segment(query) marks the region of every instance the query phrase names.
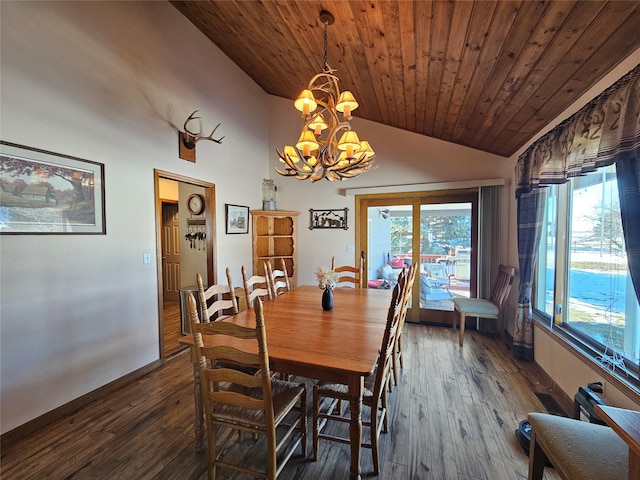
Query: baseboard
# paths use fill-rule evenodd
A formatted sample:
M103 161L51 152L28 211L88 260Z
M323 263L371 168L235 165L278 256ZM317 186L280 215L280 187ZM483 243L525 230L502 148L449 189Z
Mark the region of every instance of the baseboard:
M5 433L0 436L0 448L2 449L40 429L92 402L132 382L150 372L162 366L162 360L159 359L147 365L94 390L36 418Z
M562 411L564 411L566 416L571 417L571 413L573 412L573 399L570 397L560 388L556 389L552 389L554 398L557 399ZM541 366L534 361L534 362L539 369L542 376L546 379L545 384L551 386L556 386L554 381ZM513 344L513 335L506 328L504 331L506 345L512 350Z
M511 333L506 329L504 331L505 340L507 344L511 349L513 345L513 337Z

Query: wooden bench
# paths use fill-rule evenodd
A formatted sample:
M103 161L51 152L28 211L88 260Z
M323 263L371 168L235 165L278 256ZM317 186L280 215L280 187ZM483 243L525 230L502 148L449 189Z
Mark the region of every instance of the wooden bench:
M530 413L527 417L532 429L529 456L529 480L542 480L546 459L550 462L563 480L628 480L628 448L622 439L609 427L585 422L569 418L540 413Z

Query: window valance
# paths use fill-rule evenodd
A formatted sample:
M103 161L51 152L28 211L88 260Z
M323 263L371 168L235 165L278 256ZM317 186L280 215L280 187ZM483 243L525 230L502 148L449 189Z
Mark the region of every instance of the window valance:
M580 175L617 161L632 158L640 158L640 64L572 116L533 143L518 159L515 170L517 183L516 196L544 184L564 183L568 178Z

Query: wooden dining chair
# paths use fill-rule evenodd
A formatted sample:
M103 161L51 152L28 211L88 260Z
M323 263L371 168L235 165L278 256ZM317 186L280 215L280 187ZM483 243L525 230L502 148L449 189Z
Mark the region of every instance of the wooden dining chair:
M241 269L243 280L243 284L245 296L245 300L247 308L253 308L255 298L261 298L262 301L272 300L272 294L266 274L265 276L254 275L248 278L244 265Z
M337 274L337 286L345 287L346 286L358 288L363 288L364 284L364 260L361 255L357 267L347 265L339 266L335 266L335 257L332 257L331 266L331 270Z
M403 347L402 345L404 333L404 327L407 313L412 294L412 290L415 282L416 273L418 269L418 264L413 262L407 271L404 292L402 295L402 301L398 328L396 332L395 343L392 355L392 366L394 385L398 385L399 368L403 368Z
M198 322L197 308L194 297L190 292L187 300L200 380L201 395L205 414L207 437L207 468L209 480L214 480L218 468L231 469L251 476L274 480L301 444L302 457L306 457L307 430L306 415L306 385L272 379L270 369L262 303L259 298L254 301L255 327L245 327L224 321L205 323ZM253 438L230 435L220 436L225 439L222 445L218 445L221 429L232 430L266 436L266 462L255 461L258 457L253 451L258 444ZM258 369L259 374L253 375L228 367L229 363L249 369ZM234 439L238 439L235 447L228 444Z
M281 259L281 269L273 269L270 262L264 262L264 267L271 291L272 298L276 298L278 296L288 292L291 288L286 268L286 264L284 259Z
M369 428L370 442L362 440L361 447L371 449L375 476L379 473L378 443L380 432L388 432L387 397L387 391L392 365L392 353L399 319L401 304L401 296L404 289L405 277L401 277L393 290L383 337L376 367L375 373L366 379L362 402L369 410L369 419L362 422L363 427ZM327 383L319 382L313 389L313 445L314 461L318 461L319 443L320 439L349 444L350 439L324 433L323 430L330 420L350 424L350 418L342 415L340 405L342 401L348 401L348 386L343 384Z
M196 278L200 308L200 317L202 322L208 322L225 318L230 315L238 314L239 310L237 299L235 295L229 268L226 271L227 281L227 285L219 284L215 284L210 286L205 290L202 277L198 272Z
M477 327L479 327L479 318L494 319L498 321L498 328L500 337L502 338L504 329L503 322L503 313L505 304L510 292L515 274L515 268L510 266L500 265L497 277L492 287L489 299L454 297L453 300L455 310L453 320L453 328L455 332L457 317L460 316L459 345L463 346L466 317L468 316L477 318Z

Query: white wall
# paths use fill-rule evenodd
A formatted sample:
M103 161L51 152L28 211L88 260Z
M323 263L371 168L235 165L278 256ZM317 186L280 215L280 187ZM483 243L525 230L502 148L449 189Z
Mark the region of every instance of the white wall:
M0 347L1 433L7 431L158 359L159 347L154 200L154 168L216 184L219 277L228 264L239 277L241 264L251 262L251 236L224 236L224 202L259 207L261 200L261 181L267 174L268 96L167 2L1 2L1 17L1 139L7 141L105 163L107 235L13 235L0 237ZM204 141L197 143L197 164L179 160L177 134L171 123L181 124L195 108L200 110L205 130L221 122L217 133L226 136L221 145ZM152 265L143 265L143 252L152 253Z

